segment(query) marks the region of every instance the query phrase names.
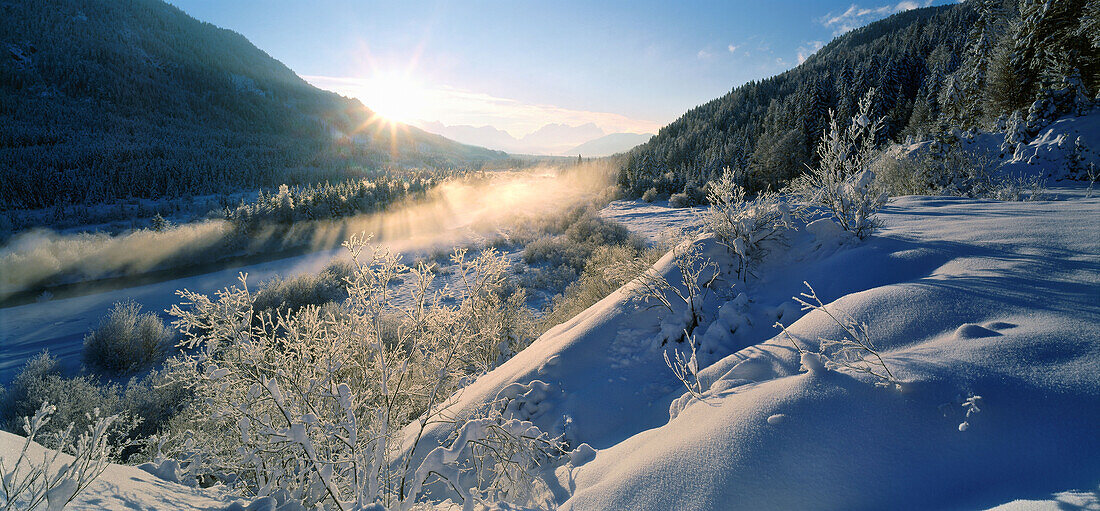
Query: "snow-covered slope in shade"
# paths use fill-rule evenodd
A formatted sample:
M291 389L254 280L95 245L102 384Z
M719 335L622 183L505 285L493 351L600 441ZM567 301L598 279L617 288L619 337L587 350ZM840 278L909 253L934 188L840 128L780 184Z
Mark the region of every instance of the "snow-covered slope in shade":
M559 469L558 493L567 509L875 509L988 508L1021 499L1051 502L1052 494L1069 490L1094 491L1100 481L1100 331L1100 222L1100 199L1026 203L1004 203L956 198L905 197L893 200L881 216L887 227L867 241L856 241L819 222L792 234L785 245L777 245L747 284L727 276L720 293L708 296L698 336L706 403L689 400L661 357L665 349L684 349L686 344L661 343L681 319L628 301L627 290L618 291L570 321L551 330L509 362L465 388L452 402L454 412L468 411L501 395L516 396L519 413L545 430L600 449L593 462ZM870 378L832 370L810 374L800 371L800 358L789 339L777 335L772 323L782 321L803 348L815 348L819 337L837 338L839 328L821 311L804 315L790 298L805 290L802 280L809 281L831 311L848 313L867 324L890 369L904 382L901 391L877 387ZM720 259L725 249L703 240L706 255ZM446 434L443 427L430 430L420 449ZM968 419L963 402L975 395L978 409ZM675 268L668 255L656 267L670 276Z

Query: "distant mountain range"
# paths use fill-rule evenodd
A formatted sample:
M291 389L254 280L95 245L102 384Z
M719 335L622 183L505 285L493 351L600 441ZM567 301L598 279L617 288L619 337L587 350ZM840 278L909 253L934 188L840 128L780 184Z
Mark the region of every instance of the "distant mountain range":
M408 125L373 122L373 112L358 101L313 87L239 34L195 19L161 0L23 0L0 3L0 156L4 171L0 186L0 209L46 207L138 197L147 198L219 192L368 175L394 167L454 168L507 157L504 153L462 144Z
M608 156L614 154L625 152L637 146L646 142L656 135L648 133L644 134L628 133L613 133L581 144L563 153L567 155L577 155L587 157L591 157Z
M449 125L433 121L422 121L417 124L426 131L438 134L459 142L519 154L560 155L593 157L604 156L626 151L648 140L653 134L617 133L607 134L599 127L592 122L576 126L554 123L548 124L520 138L515 137L509 133L491 126Z

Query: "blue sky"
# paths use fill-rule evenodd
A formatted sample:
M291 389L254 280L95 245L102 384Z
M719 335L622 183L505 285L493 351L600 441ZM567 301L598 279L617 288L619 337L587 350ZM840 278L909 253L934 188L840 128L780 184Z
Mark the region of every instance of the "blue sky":
M614 1L610 2L542 1L429 2L325 0L169 0L198 19L240 32L261 48L315 85L355 97L382 113L406 122L439 121L448 124L492 125L519 137L551 121L575 125L593 121L606 131L654 132L692 107L719 96L742 83L771 76L790 68L839 33L900 11L929 4L927 0L908 0L879 3L804 0L705 2Z

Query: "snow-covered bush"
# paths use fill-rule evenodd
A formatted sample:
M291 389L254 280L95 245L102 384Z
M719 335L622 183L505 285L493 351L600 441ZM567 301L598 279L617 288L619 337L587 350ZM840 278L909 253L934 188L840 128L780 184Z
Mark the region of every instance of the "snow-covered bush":
M438 480L455 491L462 500L464 509L474 509L473 501L526 502L539 508L548 508L554 505L552 493L544 480L552 475L553 469L566 459L567 447L561 437L553 438L529 421L506 417L501 412L501 403L496 403L472 417L467 418L448 438L445 445L437 447L427 454L416 470L408 496L413 500L420 494L423 487Z
M50 511L60 511L104 471L114 453L108 442L108 433L117 416L102 417L97 409L87 417L91 424L86 428L75 428L72 422L55 436L54 442L58 447L39 456L32 454L32 442L38 439L57 411L57 407L45 401L32 416L23 417L22 426L25 439L17 458L9 466L0 457L0 498L0 510L32 510L44 507ZM66 463L60 463L62 451L73 458ZM74 429L81 430L79 434L74 435Z
M524 262L535 267L524 275L524 287L559 292L581 275L589 258L596 249L604 246L625 245L640 247L644 244L637 239L621 224L602 218L595 210L583 209L568 213L540 229L546 233L525 245L523 254Z
M137 418L125 439L120 442L122 461L131 462L130 456L141 456L142 445L156 435L171 427L172 422L184 408L190 405L195 396L194 383L168 378L174 360L169 358L167 367L154 370L139 380L130 380L121 395L120 412L122 419Z
M311 304L294 311L261 314L255 322L254 299L242 274L241 285L224 289L213 298L186 290L179 292L184 301L170 310L188 351L171 361L169 378L192 385L196 396L178 422L191 432L167 431L162 438L176 439L159 446L164 458L185 458L190 479L216 479L249 496L268 496L309 507L319 504L340 509L361 508L377 502L404 506L418 497L411 490L422 482L411 454L417 449L392 443L401 428L411 423L422 433L429 424L452 419L440 405L464 379L488 369L510 354L529 329L516 314L516 302L507 300L507 259L490 249L471 259L463 249L452 254L459 289L433 292L434 270L423 262L413 269L401 263L400 257L355 236L346 245L357 267L347 282L346 310L338 316ZM392 286L401 279L413 288L398 300Z
M637 277L664 253L658 249L648 249L642 250L630 245L613 245L598 248L587 261L583 272L579 278L558 295L554 296L551 303L539 319L536 333L540 334L552 327L567 321L630 281ZM622 270L625 268L637 271L637 273ZM639 264L633 264L636 258Z
M1004 138L1000 147L1001 156L1014 153L1019 145L1026 143L1032 133L1029 130L1025 118L1020 110L1014 110L1005 125L1005 133Z
M855 234L861 239L870 235L877 226L875 214L885 203L888 197L875 183L875 176L870 167L876 153L876 138L884 123L882 118L872 119L872 102L874 94L873 88L860 100L858 110L847 127L843 129L831 112L829 129L817 147L818 165L795 181L793 189L802 201L826 208L844 229Z
M1095 181L1095 178L1097 165L1100 160L1082 139L1080 136L1075 138L1072 151L1066 156L1062 175L1069 179Z
M720 178L712 182L707 198L711 205L704 217L706 229L716 235L722 244L728 248L737 258L737 273L744 281L750 272L749 267L751 262L758 260L766 255L762 245L764 241L775 238L792 226L790 211L778 194L770 191L761 192L751 199L747 199L745 189L735 182L734 175L727 166Z
M278 311L283 313L299 309L306 305L322 305L332 302L342 302L347 296L345 280L355 271L349 262L335 258L318 273L305 273L289 278L275 277L261 285L255 297L254 308L257 313Z
M527 346L533 339L531 332L534 319L526 305L526 292L510 284L511 264L505 256L493 249L483 251L475 257L467 258L467 249L456 249L451 258L454 268L455 291L463 298L459 306L458 314L464 318L471 331L466 348L460 356L473 375L489 371Z
M693 331L703 321L702 310L703 302L712 285L721 274L717 265L712 259L703 256L699 245L689 239L674 246L673 251L679 278L678 284L671 282L641 258L636 258L629 263L610 271L613 278L623 279L627 275L638 275L632 280L638 283L632 290L632 298L639 300L653 307L663 307L671 316L664 318L666 326L675 324L675 332L679 332L677 341L682 342L692 335ZM662 345L673 339L673 334L667 333ZM677 315L682 315L682 323L672 319ZM678 311L680 302L685 305L685 309Z
M98 369L115 374L125 374L140 370L154 363L164 352L174 335L173 331L154 313L142 314L140 305L132 301L116 303L106 317L102 319L98 327L86 336L83 343L83 355L85 363Z
M691 199L687 194L682 192L678 192L671 195L669 199L669 206L675 208L683 208L690 207L694 205Z
M651 187L645 191L642 195L642 200L648 203L652 203L658 199L658 193L655 187Z
M957 196L1007 201L1035 200L1042 195L1042 183L1040 178L997 174L993 156L976 148L967 148L955 141L939 144L935 150L929 148L901 157L884 156L876 164L876 179L891 195L936 195Z
M64 378L56 359L44 351L27 362L25 366L5 391L0 402L0 417L3 429L15 433L22 433L23 417L34 415L43 402L49 401L57 408L51 413L53 420L48 423L43 423L39 429L43 435L38 441L49 448L61 448L56 442L57 436L68 424L73 423L79 431L91 425L89 416L97 409L114 415L120 408L119 390L116 385L104 385L92 377L83 376Z
M888 367L870 335L868 325L857 320L845 312L835 313L825 306L809 283L804 282L809 291L792 298L801 305L802 311L817 311L826 315L840 329L841 339L821 338L817 339L818 349L816 353L804 348L790 333L782 323L775 324L793 345L802 356L802 365L811 373L841 368L874 377L878 386L900 388L900 381Z

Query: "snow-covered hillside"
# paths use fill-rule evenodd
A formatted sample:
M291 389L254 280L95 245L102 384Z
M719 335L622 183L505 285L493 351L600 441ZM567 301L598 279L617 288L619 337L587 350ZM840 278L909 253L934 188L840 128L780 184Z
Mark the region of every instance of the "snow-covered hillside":
M1033 202L1004 202L920 196L894 198L881 214L885 228L862 242L819 220L790 233L745 283L727 273L704 299L702 324L696 329L703 400L692 399L664 362L663 352L688 349L672 335L684 319L630 299L631 284L549 332L505 364L472 383L451 399L451 413L460 414L505 396L513 399L508 412L570 442L595 447L595 456L577 456L557 469L551 500L565 509L900 509L960 508L1055 509L1063 503L1095 508L1100 471L1100 330L1100 198ZM865 323L885 362L902 383L900 389L877 387L875 378L842 370L803 371L795 344L772 325L781 321L803 350L816 350L819 338L836 338L840 331L824 312L803 313L792 297L806 290L803 281L810 282L830 313L848 314ZM231 499L214 491L200 492L162 481L134 468L114 466L78 500L78 509L133 505L143 508L215 508L227 506ZM604 212L651 236L683 220L679 211L642 203L616 202ZM437 446L451 431L444 423L429 428L419 446ZM728 263L725 248L700 238L703 255ZM658 261L655 268L676 283L674 253ZM14 436L2 437L4 460L13 455Z
M506 396L517 400L516 415L576 444L585 442L600 450L591 463L559 469L559 494L566 509L784 509L983 508L1022 498L1036 499L1067 490L1094 490L1100 478L1100 438L1095 434L1100 412L1100 344L1098 294L1100 287L1100 199L1023 203L1004 203L956 198L906 197L893 200L882 215L886 228L862 243L818 222L790 237L747 284L728 279L707 299L698 335L705 402L688 399L661 356L664 350L686 349L686 344L662 343L669 321L658 311L631 302L625 288L548 333L516 357L463 390L452 405L458 413ZM803 315L791 297L806 290L802 282L809 281L831 312L849 314L868 325L873 340L902 383L901 390L876 387L874 379L841 371L801 372L799 352L771 325L782 321L803 349L816 348L819 338L837 338L839 329L822 311ZM675 271L671 254L656 264L667 275ZM723 248L702 240L710 257L723 258ZM446 428L429 431L442 439Z

